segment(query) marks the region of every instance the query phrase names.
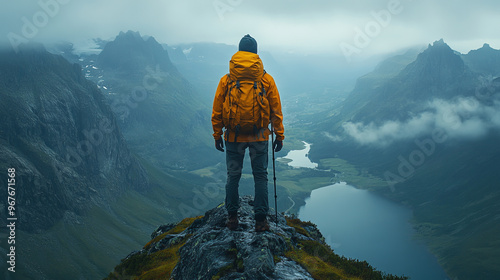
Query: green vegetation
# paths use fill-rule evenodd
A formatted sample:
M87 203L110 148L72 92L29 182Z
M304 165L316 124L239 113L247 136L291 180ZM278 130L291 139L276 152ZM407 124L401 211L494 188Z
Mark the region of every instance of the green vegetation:
M306 221L307 222L302 221L299 219L293 216L291 217L287 217L286 222L287 220L287 225L292 227L299 233L305 236L310 237L310 235L308 231L304 229L304 226L315 226L312 222Z
M169 279L173 270L179 261L179 249L184 245L191 235L187 235L177 239L173 239L173 244L169 247L151 254L146 251L133 255L127 259L123 259L121 263L115 268L114 272L110 273L106 279L112 280L117 279L138 279L142 280L155 279ZM203 217L201 216L195 217L187 218L178 223L175 227L151 240L144 247L147 251L154 244L165 238L168 235L172 235L181 233L194 223L193 222Z
M321 169L330 169L338 171L340 173L335 177L339 181L344 181L351 185L361 188L366 189L373 189L383 187L387 187L387 183L383 179L378 177L371 174L366 170L361 169L355 166L347 161L340 158L326 158L320 160L320 165L319 165Z
M111 209L105 210L99 207L94 207L83 216L67 213L65 218L50 229L42 233L30 234L19 232L19 238L23 240L19 245L20 251L42 267L48 268L41 270L48 279L70 279L79 276L86 279L100 279L110 271L119 262L120 258L130 253L131 248L139 248L147 242L147 238L156 225L175 220L166 208L147 197L134 191L130 191L111 205ZM52 268L54 259L58 260L58 270ZM75 275L75 267L79 267L78 274ZM128 215L129 211L135 215ZM121 217L119 221L116 216Z
M357 167L344 160L337 158L328 158L320 160L318 169L300 168L293 168L284 163L278 162L276 166L277 172L278 197L282 199L279 203L281 210L286 209L292 206L289 201L290 199L294 201L295 205L289 210L292 213L297 213L301 206L305 204L305 200L313 190L334 184L340 182L346 182L351 185L364 189L373 190L387 187L387 183L378 177L374 176L365 170L359 171Z
M168 235L181 233L183 231L191 225L194 221L199 219L203 217L204 216L199 216L197 217L185 218L180 222L173 228L166 232L156 237L147 243L144 247L144 249L149 249L151 245L158 242L163 239Z
M182 180L163 172L139 158L149 176L150 187L145 190L129 190L105 208L96 206L92 208L83 215L67 212L64 219L48 230L37 234L30 234L20 231L18 237L24 241L18 245L20 252L20 260L29 255L30 260L25 259L26 264L31 261L40 265L42 273L49 279L67 279L75 277L75 266L84 279L98 279L109 273L123 257L129 253L132 248L140 248L149 241L148 237L158 225L181 220L181 214L178 209L181 201L189 203L193 196L193 183L186 180L199 180L196 176L187 174ZM53 269L51 264L54 259L58 259L58 270ZM213 198L213 202L207 208L219 203L223 198ZM197 209L196 215L202 214L206 209ZM20 270L18 275L29 277ZM182 226L177 226L175 231L180 230ZM63 255L68 257L59 258Z
M314 279L353 279L381 280L385 279L390 280L401 280L408 279L408 277L389 275L376 270L370 265L366 261L362 261L350 259L337 255L333 251L327 244L312 240L298 240L298 248L294 249L294 247L290 246L291 249L285 253L285 256L299 263L312 275ZM293 218L287 218L287 224L297 230L297 232L310 237L309 233L303 226L315 226L310 222L304 222L298 219Z
M114 272L109 275L106 279L110 280L119 279L140 279L142 280L169 279L172 272L179 260L179 250L185 243L190 236L186 236L175 245L163 250L156 252L152 254L142 253L131 256L129 259L123 260L121 264L116 267Z

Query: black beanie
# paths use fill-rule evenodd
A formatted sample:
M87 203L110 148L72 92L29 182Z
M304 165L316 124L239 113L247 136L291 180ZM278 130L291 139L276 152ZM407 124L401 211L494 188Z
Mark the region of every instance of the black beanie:
M255 39L248 34L247 34L240 40L239 47L239 51L244 51L251 52L257 54L257 43Z

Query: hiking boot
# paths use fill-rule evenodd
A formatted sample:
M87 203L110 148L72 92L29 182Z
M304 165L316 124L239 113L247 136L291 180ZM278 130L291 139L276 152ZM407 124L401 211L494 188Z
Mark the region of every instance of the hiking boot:
M269 231L270 229L267 219L267 218L262 219L264 220L256 220L255 229L256 232L260 232Z
M228 213L228 218L226 224L226 225L228 229L233 231L236 230L239 224L238 219L237 212L230 212L232 213Z

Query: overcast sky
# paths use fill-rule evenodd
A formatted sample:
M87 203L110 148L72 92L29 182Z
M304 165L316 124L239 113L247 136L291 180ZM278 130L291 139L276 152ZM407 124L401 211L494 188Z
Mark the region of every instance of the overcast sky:
M1 0L0 21L1 43L11 45L8 41L40 41L67 40L76 42L91 38L113 39L120 31L135 30L144 35L153 35L159 42L170 44L197 42L213 42L236 44L243 35L249 33L257 39L260 49L301 53L337 53L358 56L389 52L416 45L425 45L442 38L454 49L464 53L488 43L494 48L500 49L500 0L461 1L443 0L370 0L348 1L319 0L315 1L293 0L176 0L145 0L141 1L121 0Z

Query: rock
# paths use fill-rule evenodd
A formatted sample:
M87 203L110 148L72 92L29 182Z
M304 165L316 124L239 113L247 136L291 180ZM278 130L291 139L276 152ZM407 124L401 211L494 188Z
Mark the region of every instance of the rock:
M104 97L95 84L85 79L79 66L68 62L61 56L48 53L41 45L27 45L21 47L18 53L8 50L0 50L0 120L0 169L16 168L16 197L24 206L17 209L16 214L22 221L19 225L19 229L33 233L50 228L59 221L63 220L72 224L80 224L78 218L95 205L105 208L120 195L129 190L146 190L148 186L148 177L143 167L131 153L119 129L111 107L106 104ZM1 184L0 189L3 193L7 193L7 184ZM3 182L8 181L4 172L0 177Z
M141 250L128 255L107 279L134 279L137 275L149 279L172 279L181 280L204 279L245 279L249 280L278 279L288 280L311 279L344 279L349 277L359 279L407 279L392 276L388 278L365 262L361 262L336 255L325 242L321 233L314 224L278 214L277 221L273 213L269 213L270 232L255 232L255 222L251 196L240 197L240 209L238 213L240 224L237 230L231 231L224 225L228 215L222 204L206 212L204 217L188 218L175 225L160 226L152 235L153 239Z
M272 213L269 213L269 220L271 228L271 232L255 232L254 226L253 199L250 195L240 198L240 209L238 213L240 224L236 231L230 231L224 226L227 218L227 213L224 207L217 207L207 212L205 216L192 225L185 233L187 235L192 234L192 236L180 250L180 260L172 273L173 279L210 279L215 276L219 275L221 279L289 279L289 275L296 275L296 279L314 279L303 268L289 260L282 260L276 263L274 257L283 255L289 246L286 240L294 238L295 231L287 225L284 217L280 215L278 219L278 226L276 226L276 220ZM221 271L227 270L227 275L222 275ZM280 269L276 269L277 264Z

